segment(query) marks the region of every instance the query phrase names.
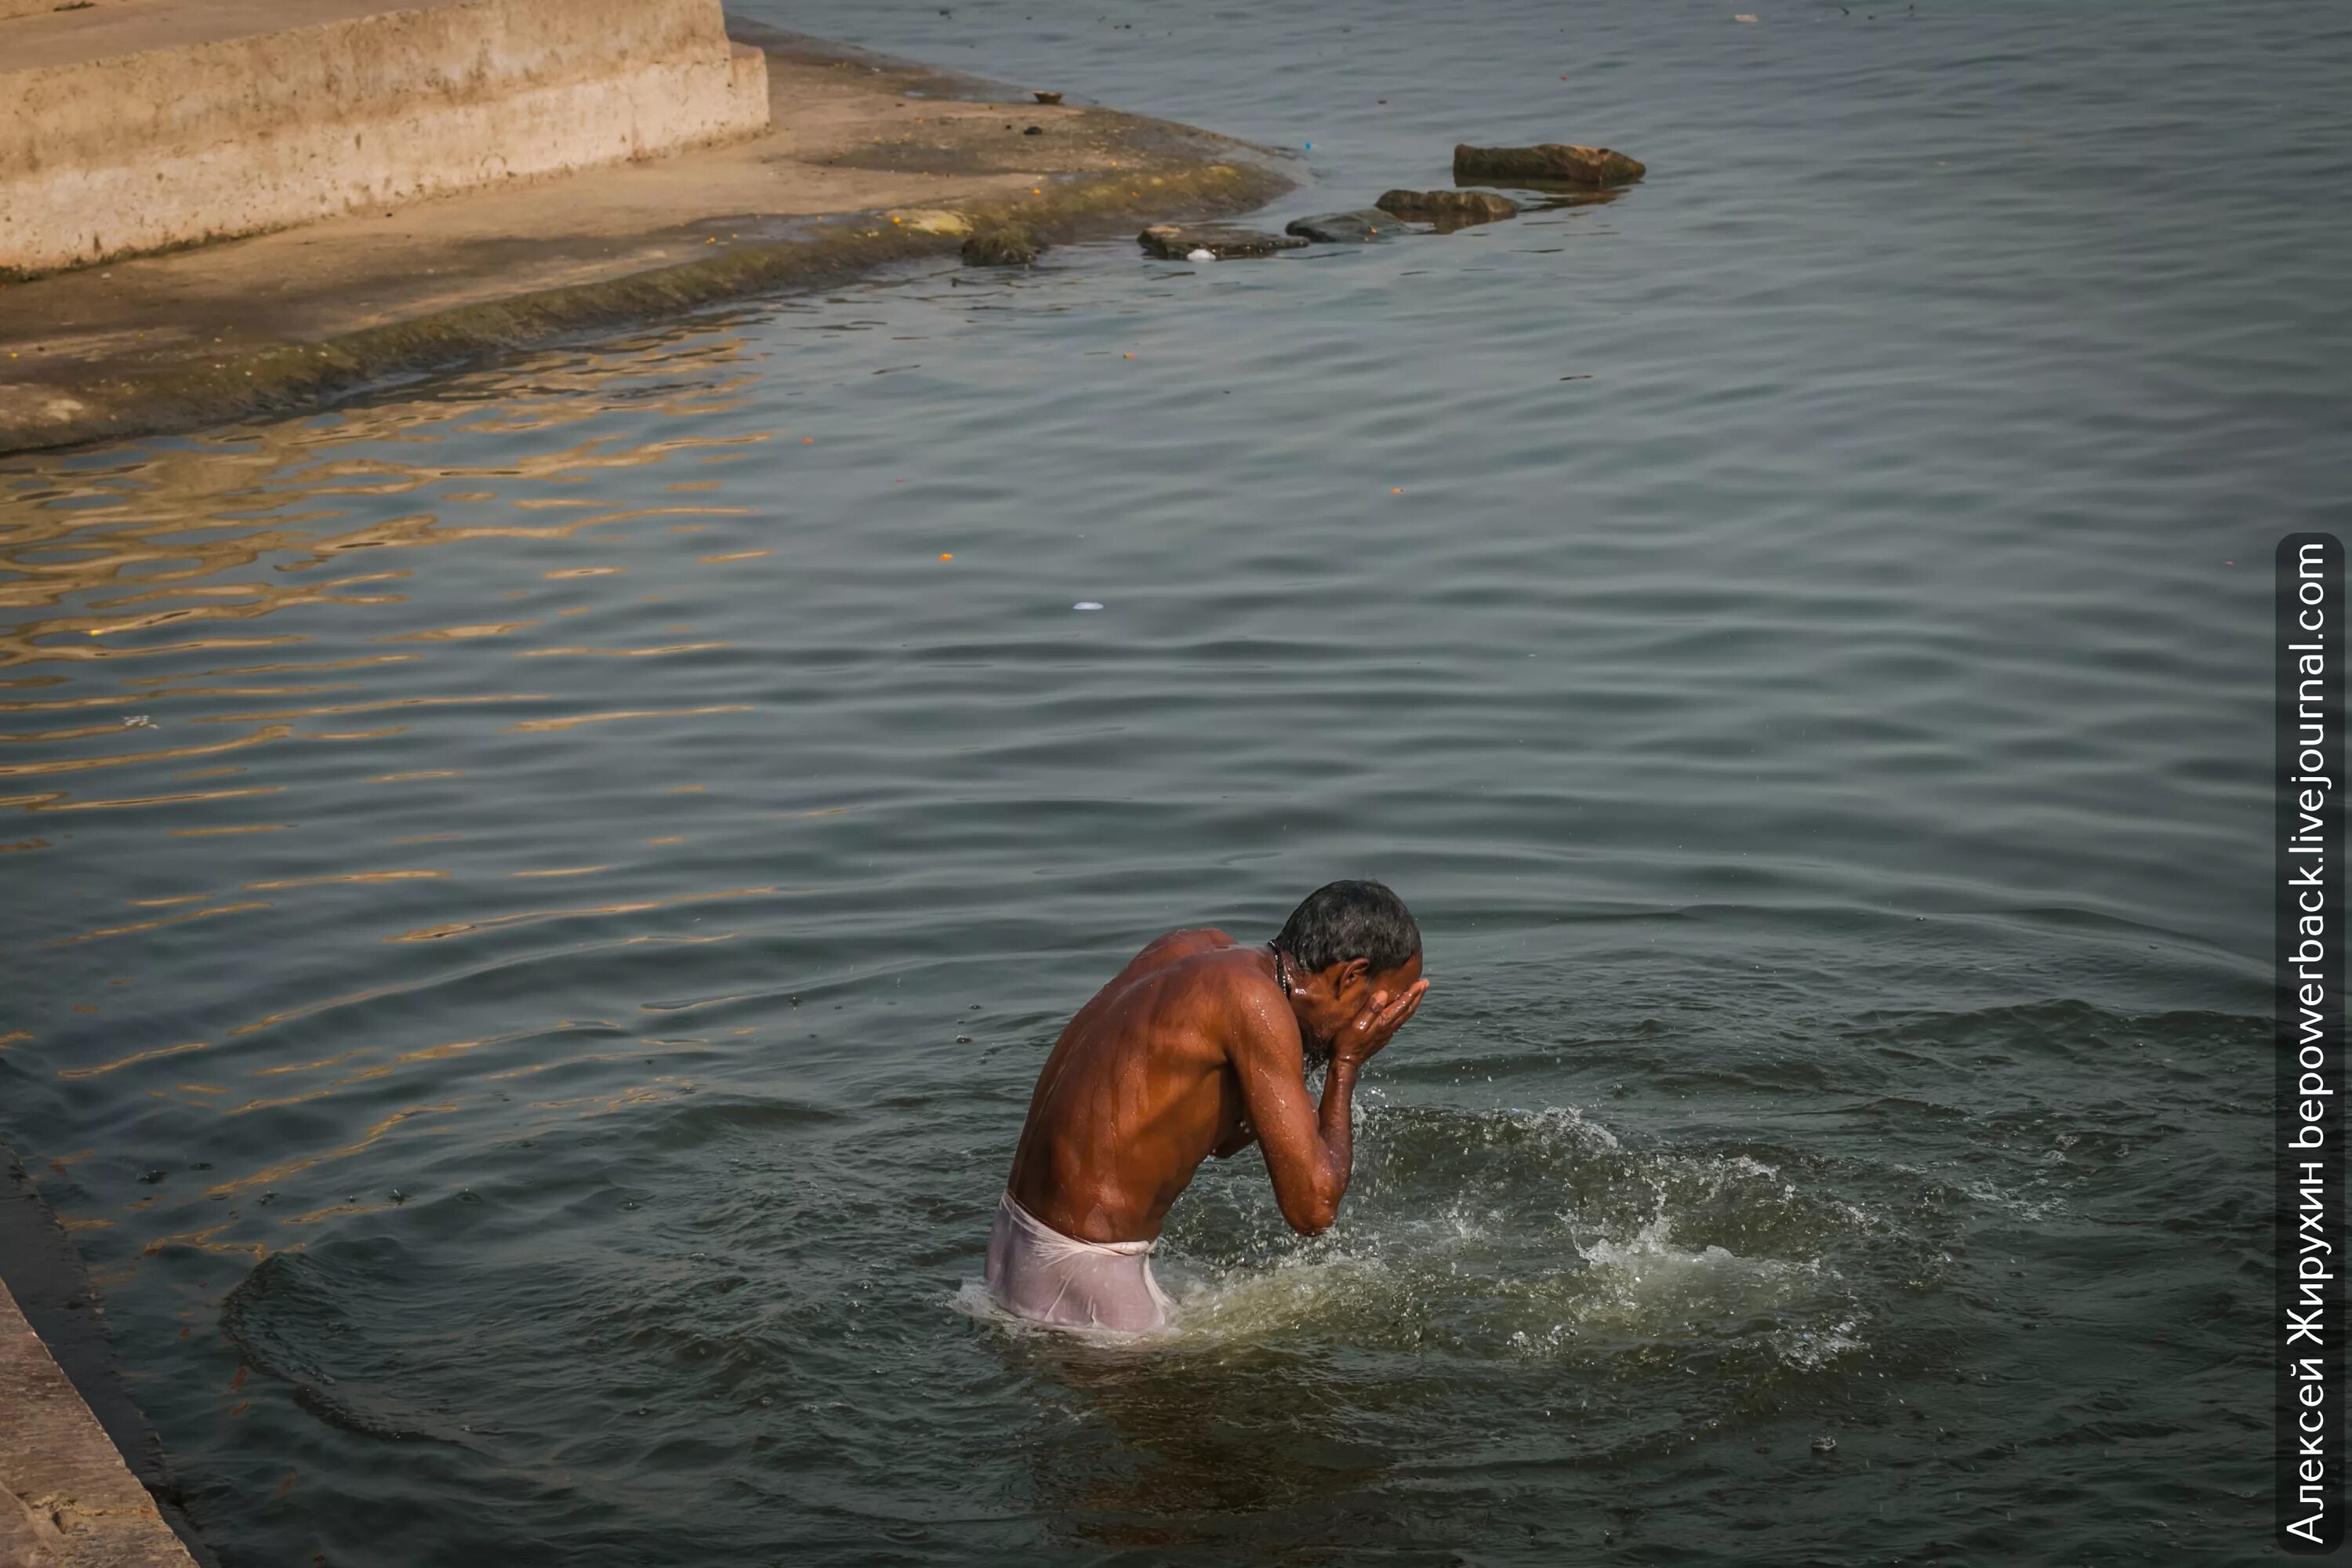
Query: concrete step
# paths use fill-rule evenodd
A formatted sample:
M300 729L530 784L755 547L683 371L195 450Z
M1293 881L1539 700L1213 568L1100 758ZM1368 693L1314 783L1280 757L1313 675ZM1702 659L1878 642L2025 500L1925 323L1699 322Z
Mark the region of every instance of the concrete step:
M81 9L0 17L0 273L27 275L268 229L509 180L588 168L755 134L768 126L767 68L761 51L730 43L716 0L115 0Z

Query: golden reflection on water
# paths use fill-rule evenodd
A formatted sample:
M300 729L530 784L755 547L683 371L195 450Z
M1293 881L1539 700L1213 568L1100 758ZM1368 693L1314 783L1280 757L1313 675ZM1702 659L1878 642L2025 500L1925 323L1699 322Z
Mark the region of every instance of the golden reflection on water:
M0 640L0 667L79 655L48 640L95 631L110 636L189 619L248 618L333 596L334 590L400 575L379 572L313 587L233 575L271 556L278 574L299 573L354 550L422 545L487 537L562 539L588 528L662 517L744 515L749 509L686 504L620 509L593 498L520 494L506 503L524 514L562 509L587 514L543 526L444 522L437 510L419 510L326 532L351 516L336 499L378 500L441 488L436 504L470 506L497 501L506 489L479 487L481 479L530 489L587 483L601 472L654 467L676 458L763 444L771 433L699 434L632 442L601 434L551 451L521 451L501 463L404 461L352 452L363 441L431 448L451 433L538 433L595 419L616 406L625 377L719 368L740 352L736 341L709 338L556 363L545 356L525 367L535 391L502 398L500 411L466 422L436 402L394 402L349 408L333 419L244 426L208 439L131 448L116 460L23 458L0 468L0 482L19 481L0 494L0 610L48 607L119 584L130 593L88 605L96 611L175 599L247 600L242 604L192 605L144 616L68 616L10 622ZM730 404L692 396L656 407L702 419ZM718 488L720 479L679 481L695 491Z
M0 763L0 777L43 775L114 766L128 765L222 753L285 738L292 732L290 726L272 723L246 736L213 743L95 757L52 759L37 762ZM194 721L229 721L249 718L273 718L278 715L226 715ZM122 732L119 727L71 731L70 736ZM47 737L33 736L26 739L60 738L55 735Z
M230 722L257 720L285 720L332 716L403 710L557 700L551 693L502 693L489 694L385 699L359 702L233 714L194 716L182 722Z
M196 1229L155 1237L143 1245L139 1255L142 1258L153 1257L174 1247L185 1247L219 1254L243 1254L257 1263L274 1249L257 1240L220 1242L214 1239L236 1225L237 1216L232 1215L210 1226Z
M365 884L409 880L446 879L451 874L446 870L413 868L330 874L268 881L257 881L245 884L245 890L274 890L336 884Z
M138 933L217 917L270 909L274 906L268 901L255 900L211 907L168 917L99 929L49 941L43 945L52 948L64 947L103 939Z
M366 1149L405 1122L417 1117L454 1113L461 1108L461 1102L451 1101L414 1106L395 1110L364 1129L356 1139L334 1148L280 1161L241 1176L213 1184L205 1189L205 1196L226 1198L257 1186L265 1186L322 1163L347 1158Z
M500 637L536 626L541 623L535 619L507 623L467 625L390 635L373 640L386 642L426 641L453 641Z
M508 732L541 732L564 731L582 726L624 721L696 716L751 710L751 704L735 703L664 710L630 710L522 721L508 726Z
M0 797L0 808L12 805L37 812L70 812L136 808L164 805L190 804L282 794L285 786L265 785L234 789L76 801L60 792ZM227 831L224 829L173 829L173 832Z
M648 658L729 648L735 645L725 641L673 644L636 648L613 648L584 647L565 647L517 650L516 658L601 657Z
M622 868L603 845L541 868L369 866L383 847L483 838L468 831L382 832L298 806L299 741L385 744L411 727L313 729L363 714L440 717L520 703L553 708L497 732L555 737L614 723L745 713L749 703L577 703L577 693L486 689L484 654L559 660L650 660L729 649L721 639L634 646L626 635L530 647L550 618L605 608L633 567L596 557L641 538L721 530L758 510L726 502L718 468L666 482L627 478L675 463L721 464L747 456L776 433L723 428L748 384L739 339L701 326L604 351L562 351L453 384L443 400L412 399L95 454L0 460L0 777L45 783L0 798L0 813L159 812L107 831L196 841L333 829L249 870L228 850L178 850L182 886L144 880L130 838L108 901L149 912L49 938L52 950L120 940L131 966L142 934L236 917L300 918L308 897L365 896L383 943L454 943L455 965L382 970L371 983L291 1001L205 1039L110 1040L114 1056L54 1067L59 1081L108 1080L186 1112L237 1119L398 1084L414 1104L270 1123L256 1164L202 1191L142 1193L123 1209L237 1198L326 1166L490 1099L463 1093L464 1062L509 1046L527 1059L470 1069L475 1083L583 1066L599 1073L593 1090L531 1102L538 1114L602 1115L692 1091L692 1079L639 1066L705 1048L698 1042L639 1040L592 1054L539 1026L410 1047L256 1040L272 1028L443 986L484 961L466 941L520 928L622 921L570 939L586 948L728 942L737 932L660 933L628 920L680 906L782 896L778 887L749 887L467 914L415 924L416 900L462 900L497 885L520 903L531 883L570 881L586 889ZM573 584L587 600L502 617L420 608L422 569L353 557L495 542L536 552L514 583ZM236 1211L145 1243L142 1258L184 1247L259 1258L276 1248ZM430 786L468 773L423 739L336 785ZM247 774L211 787L129 787L89 796L85 778L110 769L163 769L236 752L237 763L174 770L175 786ZM349 1201L271 1217L271 1226L313 1226L384 1206ZM158 1062L199 1053L213 1082L150 1078ZM699 566L764 559L774 548L713 545ZM268 796L274 821L207 821ZM24 834L0 852L54 852L52 837ZM583 427L615 411L627 415L625 436ZM269 900L190 890L185 884L274 895ZM37 1039L20 1028L0 1036L0 1049ZM69 1224L110 1226L107 1215L68 1215ZM671 835L628 843L667 847L689 841ZM233 727L219 740L180 725ZM320 628L348 620L340 647Z
M255 674L331 671L415 661L421 656L414 653L389 653L331 660L294 663L277 663L231 667L192 674L127 675L121 678L124 685L163 689L179 681ZM314 688L290 688L298 691Z
M106 1063L82 1068L59 1069L57 1076L63 1079L82 1079L103 1076L128 1068L161 1058L208 1048L211 1041L197 1040L138 1052Z
M254 1077L281 1076L317 1070L371 1054L372 1047L354 1047L333 1056L306 1062L289 1063L259 1067L252 1069Z
M555 921L646 912L685 905L777 895L782 889L770 885L564 909L525 911L440 923L382 939L399 943L439 942L474 933ZM691 937L642 937L627 939L633 941L706 942L724 939L729 933Z

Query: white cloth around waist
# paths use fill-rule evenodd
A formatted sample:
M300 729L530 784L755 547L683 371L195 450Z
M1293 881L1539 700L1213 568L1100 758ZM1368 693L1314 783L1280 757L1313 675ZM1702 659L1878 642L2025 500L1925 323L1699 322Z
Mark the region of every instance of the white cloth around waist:
M1148 1261L1157 1241L1091 1242L1061 1233L1030 1214L1008 1191L1000 1199L989 1239L985 1277L989 1295L1003 1310L1035 1322L1131 1332L1165 1327L1170 1302L1153 1277Z

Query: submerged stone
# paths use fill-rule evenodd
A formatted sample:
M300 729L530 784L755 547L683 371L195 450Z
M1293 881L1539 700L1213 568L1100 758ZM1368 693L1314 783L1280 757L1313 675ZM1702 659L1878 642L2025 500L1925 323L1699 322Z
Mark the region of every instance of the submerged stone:
M1643 163L1613 150L1582 145L1552 143L1524 147L1481 148L1457 143L1454 157L1454 177L1457 183L1515 183L1520 181L1549 182L1597 186L1622 184L1641 179L1646 172Z
M1147 227L1137 238L1146 251L1163 259L1186 259L1196 250L1206 250L1218 259L1266 256L1281 250L1302 247L1307 240L1231 225L1218 224L1186 226L1161 224Z
M1034 263L1045 247L1026 230L1011 227L998 227L977 232L965 241L961 248L961 259L966 266L1025 266Z
M1286 234L1319 243L1366 242L1381 236L1402 231L1402 221L1378 207L1355 211L1311 216L1294 220L1286 226Z
M1484 191L1425 191L1391 190L1379 198L1376 207L1395 216L1433 222L1444 226L1457 226L1513 217L1519 211L1517 205L1507 198Z

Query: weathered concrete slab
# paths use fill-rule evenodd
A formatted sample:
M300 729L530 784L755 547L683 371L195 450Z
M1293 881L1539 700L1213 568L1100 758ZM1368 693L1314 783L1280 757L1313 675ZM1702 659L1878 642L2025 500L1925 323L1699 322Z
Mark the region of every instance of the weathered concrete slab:
M1047 243L1133 232L1138 219L1238 212L1270 200L1293 183L1266 151L1188 127L1082 105L1038 105L1030 93L805 38L738 26L737 37L765 49L772 127L740 142L320 221L297 228L0 286L0 452L84 442L314 408L386 376L436 368L573 331L647 319L752 293L832 285L877 265L953 250L977 227L1020 226Z
M15 1568L194 1568L194 1562L26 1319L4 1284L0 1286L0 1561Z
M383 208L444 192L640 158L756 132L768 123L763 57L728 40L719 0L108 0L105 5L0 22L0 272L31 273L297 224L360 207Z

